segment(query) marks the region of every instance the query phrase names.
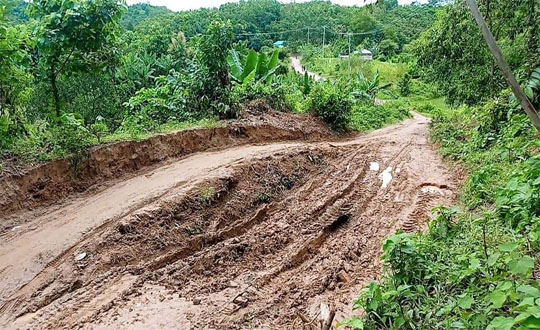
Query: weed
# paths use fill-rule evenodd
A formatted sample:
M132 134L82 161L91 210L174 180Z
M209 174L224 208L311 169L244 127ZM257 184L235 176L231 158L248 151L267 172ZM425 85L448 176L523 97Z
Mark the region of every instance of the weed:
M213 202L217 195L216 190L214 187L207 187L201 189L200 194L201 200L202 200L204 204L209 205Z
M259 191L256 195L254 199L254 204L256 205L263 204L267 204L271 201L272 197L272 194L269 192L265 190L263 191Z

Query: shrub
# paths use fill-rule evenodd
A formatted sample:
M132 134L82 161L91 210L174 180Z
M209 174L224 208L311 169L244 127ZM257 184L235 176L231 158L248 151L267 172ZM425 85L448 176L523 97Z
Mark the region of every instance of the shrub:
M291 109L286 99L285 92L286 87L279 83L267 85L261 82L257 83L242 85L236 85L233 90L233 96L232 94L233 103L238 104L246 103L253 100L261 99L266 101L273 109L283 111L290 111Z
M408 96L411 92L411 75L408 73L406 73L399 81L399 87L401 96Z
M59 123L51 128L51 134L49 143L53 146L54 154L59 157L72 156L74 161L75 165L84 157L88 148L94 143L92 135L84 125L84 123L81 117L71 113L65 113L59 118Z
M311 112L315 115L323 119L330 127L338 132L342 132L346 130L348 124L349 118L353 104L350 94L343 84L339 83L322 82L314 85L309 95L311 102L309 110Z
M366 102L356 104L352 109L350 117L350 127L355 130L360 131L368 131L380 128L388 124L392 124L410 116L408 103L396 101L391 101L381 105L375 105Z

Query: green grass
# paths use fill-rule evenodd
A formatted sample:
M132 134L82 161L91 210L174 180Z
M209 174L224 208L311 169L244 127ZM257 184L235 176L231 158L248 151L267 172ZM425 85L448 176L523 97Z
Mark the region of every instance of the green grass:
M223 126L223 123L215 119L211 119L205 118L205 119L181 122L169 122L159 126L156 130L148 131L137 130L133 133L127 132L119 132L108 135L103 138L101 143L110 143L122 141L139 141L144 140L159 134L164 134L191 129L202 128L214 128Z
M123 141L139 141L147 139L158 134L163 134L190 129L199 128L212 128L219 127L222 123L214 119L202 119L193 121L179 122L170 122L162 125L151 131L146 131L139 129L135 129L130 132L126 131L121 131L106 135L98 142L97 138L86 133L83 138L73 138L71 142L67 142L62 145L58 144L58 135L53 133L54 131L39 123L29 127L30 135L18 139L13 142L10 149L0 150L0 170L2 167L2 159L15 159L15 162L32 164L70 157L81 158L88 148L98 145Z
M381 84L397 84L407 71L408 68L407 64L401 63L382 62L377 60L369 61L365 61L358 57L351 57L351 74L355 75L361 73L370 79L377 72L380 74ZM313 58L303 63L309 71L319 74L332 79L347 77L349 72L348 67L349 67L347 59L332 58Z
M358 104L353 107L350 115L349 124L349 128L355 131L362 132L369 132L401 121L406 118L410 118L409 106L406 102L396 101L390 101L382 105L376 106L372 104Z

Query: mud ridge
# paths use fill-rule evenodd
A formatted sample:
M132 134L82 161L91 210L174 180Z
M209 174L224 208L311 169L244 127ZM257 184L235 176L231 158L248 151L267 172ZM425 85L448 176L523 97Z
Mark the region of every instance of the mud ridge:
M161 134L142 141L119 142L94 148L75 170L70 160L57 160L43 164L14 175L0 175L0 206L3 218L19 211L55 203L76 192L82 192L97 184L125 176L168 160L207 150L215 150L250 143L261 143L302 140L316 141L332 138L333 134L319 121L309 117L275 112L267 109L265 113L257 115L249 114L243 119L228 123L223 127L204 129L192 129L169 134Z

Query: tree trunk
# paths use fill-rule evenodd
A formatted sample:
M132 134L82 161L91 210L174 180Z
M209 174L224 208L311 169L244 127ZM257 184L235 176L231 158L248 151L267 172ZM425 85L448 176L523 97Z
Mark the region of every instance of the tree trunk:
M51 66L50 80L52 92L53 94L53 99L55 110L56 116L60 118L60 99L58 90L57 85L57 74L55 71L55 65L54 62Z

